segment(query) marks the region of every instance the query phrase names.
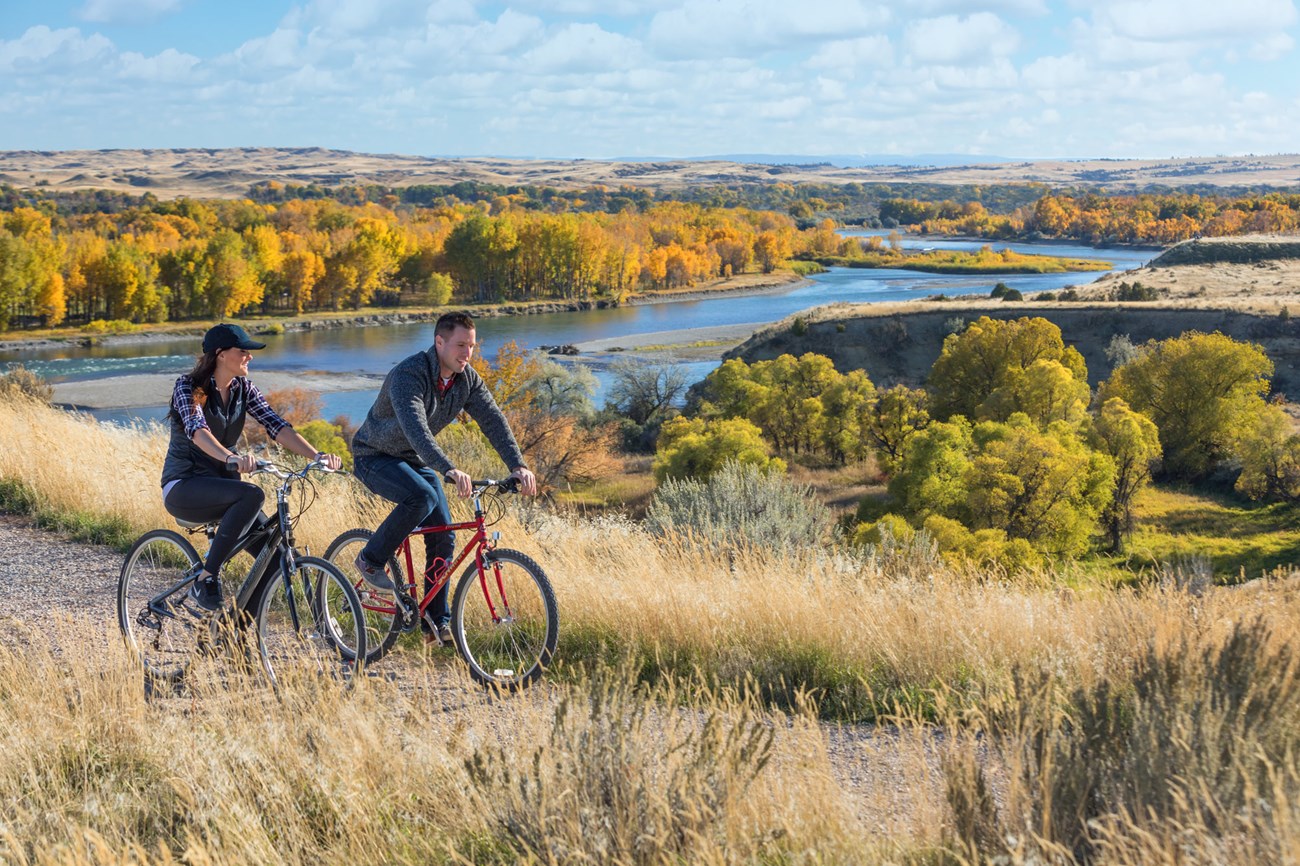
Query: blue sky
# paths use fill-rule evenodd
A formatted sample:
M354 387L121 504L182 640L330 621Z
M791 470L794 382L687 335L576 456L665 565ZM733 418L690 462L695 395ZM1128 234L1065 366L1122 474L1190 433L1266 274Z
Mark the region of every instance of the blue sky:
M580 0L312 0L299 4L261 0L0 0L0 150L268 146L315 146L381 153L555 157L686 156L734 153L831 154L955 153L1015 157L1153 157L1300 151L1300 20L1294 0L1038 0Z

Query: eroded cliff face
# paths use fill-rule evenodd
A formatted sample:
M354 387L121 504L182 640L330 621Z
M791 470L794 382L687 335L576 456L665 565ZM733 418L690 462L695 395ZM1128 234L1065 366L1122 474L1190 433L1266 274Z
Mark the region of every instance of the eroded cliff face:
M1134 345L1175 337L1188 331L1221 332L1236 339L1260 344L1275 364L1272 390L1300 400L1300 309L1295 317L1222 309L1184 309L1146 305L1040 303L1006 304L984 302L925 306L832 305L769 326L723 357L739 357L750 363L788 353L798 356L810 351L830 357L838 370L864 369L876 385L906 384L920 386L941 350L944 338L982 315L997 319L1039 316L1057 324L1067 345L1072 345L1085 357L1092 386L1109 376L1113 365L1105 353L1115 335L1125 335Z
M1252 235L1237 237L1192 239L1174 245L1148 264L1149 268L1221 263L1254 264L1285 259L1300 259L1300 237L1279 235Z

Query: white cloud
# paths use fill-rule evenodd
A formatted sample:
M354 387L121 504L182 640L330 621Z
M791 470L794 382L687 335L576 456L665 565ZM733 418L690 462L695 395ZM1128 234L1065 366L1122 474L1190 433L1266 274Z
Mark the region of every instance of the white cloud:
M626 68L640 57L640 44L624 36L608 32L595 24L575 23L564 27L540 45L523 54L523 65L529 72L576 72Z
M83 37L77 28L53 30L43 24L28 29L19 39L0 43L0 69L21 73L49 72L55 74L83 64L106 60L114 54L115 48L112 42L100 34Z
M87 0L76 14L82 20L99 23L120 24L132 24L151 21L178 10L180 6L180 0Z
M1290 35L1284 32L1278 32L1263 38L1250 47L1248 54L1251 60L1258 61L1272 61L1279 60L1291 53L1295 46L1295 41Z
M1225 37L1265 37L1296 23L1298 17L1294 0L1235 0L1228 2L1217 0L1102 0L1093 6L1093 20L1123 37L1153 42L1193 40L1217 41Z
M121 55L122 74L124 78L165 83L174 86L189 75L201 62L198 57L169 48L150 58L134 52L128 52Z
M859 68L886 67L894 64L894 52L888 36L879 35L847 40L839 40L823 43L809 59L807 64L810 68L850 76Z
M991 12L1021 15L1041 16L1047 14L1049 10L1044 0L905 0L905 8L929 16L951 13L964 13Z
M831 38L851 38L880 30L889 19L889 10L856 0L822 0L817 3L798 5L782 0L690 0L682 6L656 14L650 22L648 44L662 55L670 57L745 57L757 52Z
M239 47L234 53L236 59L247 66L276 69L289 68L298 65L301 40L301 33L295 29L278 28L268 36L250 40Z
M951 15L917 21L907 27L904 38L908 52L917 61L924 64L964 65L980 61L991 56L1005 56L1014 51L1019 41L1018 32L997 16L987 12L979 12L964 18Z

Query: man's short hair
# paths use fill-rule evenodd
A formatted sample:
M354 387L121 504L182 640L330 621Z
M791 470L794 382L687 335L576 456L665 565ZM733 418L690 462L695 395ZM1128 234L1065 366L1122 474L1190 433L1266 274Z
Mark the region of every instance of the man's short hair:
M441 315L435 324L435 336L448 337L456 328L460 327L473 330L475 326L473 319L467 312L453 312Z

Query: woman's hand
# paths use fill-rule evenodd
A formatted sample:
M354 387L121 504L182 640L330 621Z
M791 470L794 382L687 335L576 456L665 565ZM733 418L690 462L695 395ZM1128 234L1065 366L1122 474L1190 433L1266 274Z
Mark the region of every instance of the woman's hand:
M257 468L257 457L251 454L233 454L227 455L226 462L227 467L233 468L241 474L246 474L251 472Z
M337 471L343 466L341 458L337 455L329 453L319 453L316 459L320 461L325 467L331 471Z

